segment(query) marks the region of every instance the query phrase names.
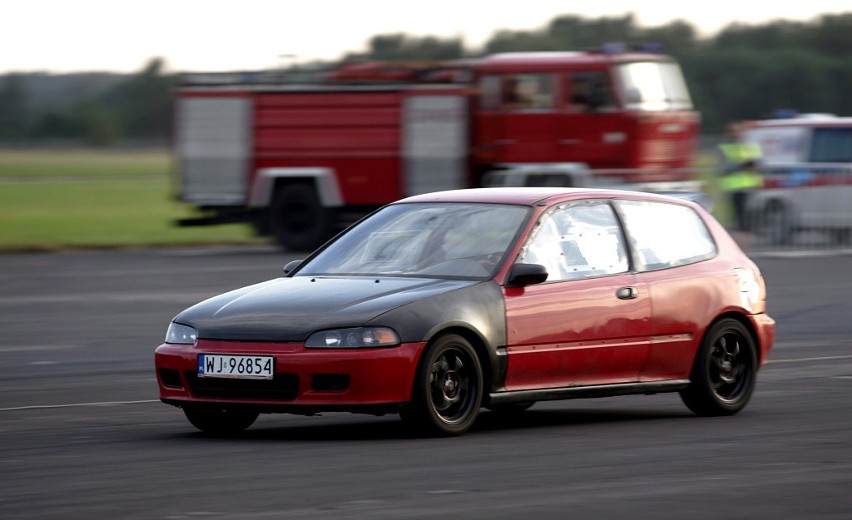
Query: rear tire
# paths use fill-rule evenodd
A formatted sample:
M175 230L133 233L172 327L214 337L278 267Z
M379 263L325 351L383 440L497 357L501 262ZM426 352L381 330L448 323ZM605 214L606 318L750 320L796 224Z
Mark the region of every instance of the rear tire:
M189 405L183 407L183 411L191 424L203 432L218 435L231 435L239 433L251 426L259 416L258 412L252 410L237 407L227 408L216 406Z
M483 380L481 364L474 348L465 338L452 334L439 337L423 354L414 385L411 408L403 411L401 417L405 423L433 434L448 435L459 435L465 432L474 424L481 406L483 390Z
M287 250L299 252L311 252L331 237L334 223L334 212L328 208L323 207L314 186L307 184L288 184L277 188L269 209L269 226L278 243Z
M711 326L703 338L692 372L690 385L680 393L680 397L689 409L698 415L707 416L732 415L742 410L748 402L754 390L758 366L755 344L750 334L743 324L733 319L722 319Z

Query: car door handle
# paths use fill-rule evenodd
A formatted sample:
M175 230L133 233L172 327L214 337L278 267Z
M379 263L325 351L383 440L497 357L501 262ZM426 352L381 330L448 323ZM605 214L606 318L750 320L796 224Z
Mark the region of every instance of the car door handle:
M619 299L626 300L634 299L638 296L638 292L635 287L629 286L619 288L616 292L616 295Z

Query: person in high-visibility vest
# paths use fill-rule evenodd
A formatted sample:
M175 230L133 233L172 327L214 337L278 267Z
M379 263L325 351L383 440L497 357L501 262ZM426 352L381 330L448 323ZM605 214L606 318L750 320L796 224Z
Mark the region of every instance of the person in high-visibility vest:
M729 136L734 138L734 140L720 144L719 148L724 164L720 185L722 190L729 195L735 214L735 224L737 230L746 230L748 226L746 220L746 207L748 195L751 190L763 187L764 183L763 177L757 170L757 164L762 155L758 144L741 142L736 139L739 133L736 128L732 126L729 130Z

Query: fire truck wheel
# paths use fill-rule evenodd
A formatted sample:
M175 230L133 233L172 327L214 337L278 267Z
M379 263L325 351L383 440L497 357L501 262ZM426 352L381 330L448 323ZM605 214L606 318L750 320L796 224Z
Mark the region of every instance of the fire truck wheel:
M333 221L332 211L322 206L314 187L306 184L291 184L281 187L276 190L269 212L269 224L272 232L279 244L288 250L304 252L311 251L330 238Z

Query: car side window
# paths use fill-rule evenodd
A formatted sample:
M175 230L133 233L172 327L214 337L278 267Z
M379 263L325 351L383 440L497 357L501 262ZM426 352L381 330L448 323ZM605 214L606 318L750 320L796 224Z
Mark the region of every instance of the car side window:
M716 245L703 220L692 208L676 204L656 202L624 201L617 201L617 206L623 218L626 232L634 253L637 271L651 271L689 264L714 257L717 252Z
M519 263L531 263L544 265L548 272L547 282L577 279L626 272L628 268L628 262L621 231L612 207L605 201L572 205L560 205L545 213L539 221L534 232L522 249L518 259Z

